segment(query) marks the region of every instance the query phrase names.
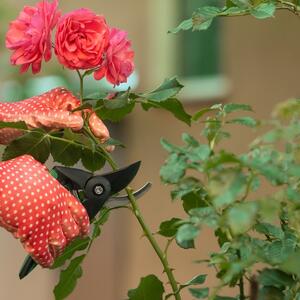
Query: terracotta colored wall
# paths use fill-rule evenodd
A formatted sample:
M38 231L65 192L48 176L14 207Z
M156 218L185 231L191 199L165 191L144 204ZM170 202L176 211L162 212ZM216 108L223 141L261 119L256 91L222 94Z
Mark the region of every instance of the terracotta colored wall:
M223 51L224 71L232 81L233 85L232 95L227 100L234 102L246 102L252 104L259 116L267 116L271 107L280 100L298 95L300 91L298 80L298 61L300 45L297 29L300 20L288 14L282 14L275 19L264 22L255 21L251 18L240 18L225 20L223 24ZM103 236L98 240L85 264L84 274L75 293L68 299L79 300L86 298L98 300L115 300L124 299L128 288L136 287L140 277L152 273L160 276L162 272L159 262L145 239L141 238L142 234L135 221L126 211L114 213L103 231ZM176 15L170 8L173 1L144 0L108 1L82 0L65 1L61 0L62 6L66 9L73 7L87 6L104 13L111 23L128 30L137 54L136 63L142 79L141 88L150 87L167 77L175 74L176 58L176 36L166 35L166 30L175 24ZM137 110L123 125L128 135L122 138L128 146L122 153L124 164L141 158L144 167L135 183L135 187L149 180L153 182L153 189L140 202L144 214L153 231L157 230L160 220L182 215L179 203L170 203L168 189L159 183L159 169L165 157L165 153L159 145L159 139L163 136L174 142L179 142L181 133L186 130L198 136L200 131L197 127L190 129L176 121L167 113L156 111L146 114ZM19 282L15 276L24 253L20 245L5 232L0 230L1 256L0 285L0 299L11 300L17 299L30 300L41 300L53 299L51 292L54 283L55 275L44 271L37 272L25 281ZM207 272L192 264L193 259L203 258L211 248L215 246L210 232L204 231L198 243L200 248L188 252L172 247L170 254L170 260L180 280L185 280L200 272ZM235 129L235 139L226 145L240 152L251 137L250 131L240 132ZM186 104L189 111L194 111L202 106ZM14 1L19 8L24 4L34 1Z

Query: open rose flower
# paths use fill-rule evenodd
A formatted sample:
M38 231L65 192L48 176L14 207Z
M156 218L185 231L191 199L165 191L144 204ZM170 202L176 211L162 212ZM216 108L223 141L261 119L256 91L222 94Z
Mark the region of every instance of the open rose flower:
M42 60L49 61L51 58L51 33L57 23L61 13L57 9L59 1L55 0L51 3L47 1L42 1L36 4L36 6L25 6L17 19L11 22L6 37L6 47L14 52L11 56L11 64L21 66L20 71L25 73L31 65L33 74L40 72Z
M82 8L73 11L63 16L59 21L56 34L55 52L60 63L70 69L91 69L101 65L104 55L104 53L107 47L109 38L109 28L103 16L97 15L89 9Z
M112 28L110 32L110 36L109 43L106 54L106 58L103 66L98 69L94 74L95 79L98 80L102 79L105 76L107 80L111 83L115 85L119 85L120 83L127 82L127 78L131 75L134 69L134 64L133 60L134 56L134 52L131 47L131 42L127 38L127 32L120 30L116 28Z

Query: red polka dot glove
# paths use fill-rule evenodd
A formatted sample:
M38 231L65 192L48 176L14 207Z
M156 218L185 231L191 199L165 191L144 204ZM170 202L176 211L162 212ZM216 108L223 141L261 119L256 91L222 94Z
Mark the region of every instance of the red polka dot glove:
M14 159L0 163L0 225L12 233L16 238L20 239L24 247L36 262L45 267L50 267L53 263L55 258L61 254L67 244L72 240L78 236L84 236L88 234L89 230L89 218L85 209L77 199L56 180L51 176L46 167L27 154Z
M34 128L43 127L54 129L66 128L70 128L73 130L80 130L83 126L83 119L80 112L71 113L71 111L80 106L80 101L69 91L64 88L56 88L44 94L14 103L0 103L0 121L11 122L24 121L29 126ZM101 142L105 142L109 137L109 133L107 128L104 123L100 120L94 112L89 111L91 114L89 120L89 126L94 135L99 138ZM7 128L0 130L0 144L9 144L14 139L22 134L19 130Z

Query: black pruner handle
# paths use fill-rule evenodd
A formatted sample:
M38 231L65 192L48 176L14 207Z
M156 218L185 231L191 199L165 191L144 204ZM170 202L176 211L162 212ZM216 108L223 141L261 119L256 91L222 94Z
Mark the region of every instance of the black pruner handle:
M37 265L37 263L33 260L31 256L28 255L25 259L21 268L19 272L19 278L20 280L27 276L30 272L34 270L34 269Z

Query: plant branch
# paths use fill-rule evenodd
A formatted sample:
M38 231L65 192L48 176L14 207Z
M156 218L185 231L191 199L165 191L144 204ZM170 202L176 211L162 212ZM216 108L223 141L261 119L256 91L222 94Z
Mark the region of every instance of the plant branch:
M154 250L159 258L163 266L165 272L168 278L170 284L172 288L173 293L176 300L181 300L181 297L178 288L177 282L173 274L173 272L169 265L167 257L158 244L153 234L147 225L143 217L139 207L133 194L133 190L129 186L126 190L132 209L133 213L138 221L146 237L152 246ZM84 131L93 141L101 152L103 154L113 170L117 170L118 168L117 164L114 161L110 155L93 135L88 126L84 126Z
M243 276L242 276L239 281L239 285L238 283L239 287L240 296L239 298L240 300L244 300L246 299L245 294L244 284L244 280Z
M84 94L84 74L83 76L77 68L76 71L79 77L80 81L80 99L81 103L83 102Z
M290 2L281 0L278 0L278 3L281 5L277 5L276 8L278 10L287 10L293 13L298 16L300 16L300 7ZM221 12L216 16L220 17L233 17L246 16L251 14L251 13L250 9L246 8L245 10L236 12L228 12L227 9Z
M127 206L120 206L116 207L113 207L106 210L105 213L100 217L103 218L111 212L111 211L116 210L123 208L131 210L131 208ZM91 238L91 239L87 249L87 254L90 250L90 249L92 246L95 240L95 237ZM96 218L93 223L97 223L98 220Z
M181 297L178 291L178 286L174 276L173 273L172 269L170 268L169 263L166 256L161 249L158 244L152 233L146 224L139 208L137 204L131 188L127 188L126 191L133 209L133 212L141 226L143 230L145 235L149 241L160 260L164 268L164 270L168 278L170 283L176 300L181 300Z
M173 291L175 300L181 300L180 292L178 288L177 282L174 277L172 269L170 268L168 260L166 256L155 239L153 234L146 223L134 196L132 188L127 187L126 190L132 209L132 211L140 225L146 237L152 246L157 255L162 263L163 267ZM87 135L94 143L98 152L100 152L105 158L113 170L119 169L116 163L97 138L94 136L85 120L85 123L83 129L83 133ZM80 79L80 93L81 101L83 98L83 91L84 87L83 85L83 81L85 74L82 75L77 69L78 75Z
M169 239L168 239L165 247L164 252L165 257L167 257L168 252L169 248L174 240L175 238L174 237Z

